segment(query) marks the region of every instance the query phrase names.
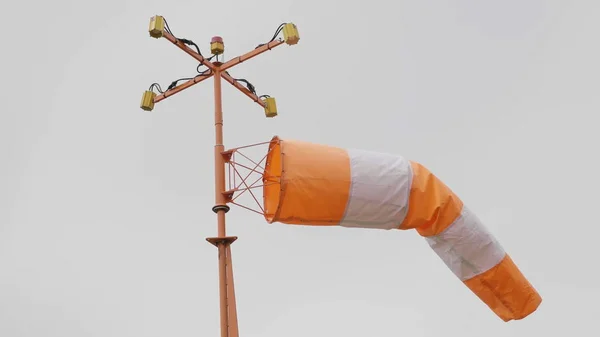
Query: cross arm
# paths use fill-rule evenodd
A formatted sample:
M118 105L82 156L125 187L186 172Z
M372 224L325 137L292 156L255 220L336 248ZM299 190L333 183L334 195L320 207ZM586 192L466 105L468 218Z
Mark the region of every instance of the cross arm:
M242 85L232 77L226 72L222 72L221 77L231 84L251 99L262 107L264 108L265 107L265 103L256 95Z
M162 93L163 94L157 95L154 99L154 103L157 103L165 99L186 89L213 76L212 72L209 74L204 75L202 74L198 75L182 84L175 87Z
M261 46L247 53L240 56L236 57L225 63L220 67L221 71L224 71L236 65L252 58L259 55L280 45L285 42L282 40L275 40Z
M162 36L174 44L188 54L201 63L207 67L212 71L216 71L216 66L211 62L207 59L189 47L178 39L168 32L164 31Z

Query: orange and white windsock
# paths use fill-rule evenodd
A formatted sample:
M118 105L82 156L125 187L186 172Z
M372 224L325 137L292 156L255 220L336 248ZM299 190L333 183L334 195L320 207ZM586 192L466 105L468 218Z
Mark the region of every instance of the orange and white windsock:
M263 178L264 182L263 192L265 217L269 223L275 222L316 226L337 226L380 229L415 229L428 243L453 273L504 321L523 319L536 310L542 299L494 237L481 222L446 185L423 166L399 156L358 150L351 150L305 142L284 140L274 137L270 144Z

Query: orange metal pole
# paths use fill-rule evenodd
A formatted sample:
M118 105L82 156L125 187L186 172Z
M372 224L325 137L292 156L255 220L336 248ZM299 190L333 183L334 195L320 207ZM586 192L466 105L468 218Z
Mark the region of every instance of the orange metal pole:
M224 152L223 129L222 95L221 72L218 68L214 74L214 99L215 111L214 115L215 129L215 146L214 150L215 162L215 205L214 210L217 214L218 218L218 237L226 237L225 218L225 213L229 210L223 193L225 190L225 163L222 152Z
M218 244L219 266L219 282L220 304L220 309L221 337L229 337L228 307L227 292L227 287L226 252L225 244L222 242Z
M222 152L224 152L223 131L223 125L221 73L218 67L214 74L214 100L215 110L214 114L215 130L215 144L214 153L215 175L215 205L213 209L217 214L217 229L219 238L226 238L226 232L225 215L229 208L226 204L225 196L222 194L225 190L225 164ZM221 337L229 337L229 329L227 287L226 245L223 241L218 245L219 263L219 277L220 307Z
M238 327L237 312L235 294L234 284L233 277L233 271L231 251L231 243L233 242L228 241L226 245L226 262L227 266L226 270L227 280L228 306L229 310L228 314L229 324L229 337L239 337Z

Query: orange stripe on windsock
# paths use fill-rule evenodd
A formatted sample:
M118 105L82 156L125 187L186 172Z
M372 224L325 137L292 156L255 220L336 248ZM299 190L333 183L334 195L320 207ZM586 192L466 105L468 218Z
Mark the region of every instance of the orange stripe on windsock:
M463 204L461 200L443 183L424 166L415 162L411 162L412 174L412 184L410 190L408 212L406 217L400 226L400 229L416 229L423 236L430 236L438 234L451 225L461 212Z
M344 215L348 201L351 182L349 158L346 150L338 148L297 141L281 141L275 136L271 142L263 179L265 186L263 195L265 207L265 217L269 223L276 222L291 224L318 225L338 225Z
M542 302L542 298L520 271L507 253L500 263L483 273L464 282L467 287L468 287L504 321L517 320L525 318L536 310Z

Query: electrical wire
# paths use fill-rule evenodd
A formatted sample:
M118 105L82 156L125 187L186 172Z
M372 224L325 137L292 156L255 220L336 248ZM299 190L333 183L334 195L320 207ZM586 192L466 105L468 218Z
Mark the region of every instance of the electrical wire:
M237 82L241 82L245 83L247 88L252 94L257 95L256 90L254 85L247 80L242 78L234 78L232 77L233 80ZM227 71L225 71L226 74L230 76L231 76L229 72Z
M197 44L190 40L183 38L178 38L178 40L187 45L189 45L194 46L198 54L203 57L203 56Z
M233 79L237 82L241 82L245 83L247 88L252 94L256 95L256 90L254 86L248 80L244 79L239 79L235 78Z
M166 19L163 18L163 19L165 23L165 31L166 31L174 37L175 37L175 39L189 46L194 46L198 54L203 57L203 56L198 45L191 40L183 38L177 38L170 28L168 24Z
M246 84L247 88L252 94L257 95L256 89L255 89L254 85L249 82L248 80L244 79L239 79L235 78L233 79L237 82L242 82ZM271 96L269 95L266 94L258 96L259 99L267 98Z
M247 80L242 78L234 78L232 77L233 80L237 82L240 82L245 83L247 88L252 94L257 95L256 89L254 85ZM262 95L257 97L260 99L267 97L271 97L268 95ZM226 74L230 76L231 76L229 72L227 71L225 71Z
M259 44L255 49L259 48L275 40L279 34L280 34L283 29L283 28L286 24L287 23L282 23L277 29L275 33L271 39L266 43Z
M203 70L205 71L200 71L200 68L205 65L203 63L199 63L196 69L199 74L204 74L210 69ZM212 55L211 57L207 58L205 58L209 61L210 61L215 57L218 55Z
M165 93L164 92L161 87L160 84L156 83L154 83L150 85L149 90L149 91L153 91L153 90L155 87L160 94L161 94Z
M174 89L177 85L179 81L184 81L191 80L194 78L181 78L171 82L171 84L167 87L167 91Z
M204 70L206 71L200 72L195 76L194 77L180 78L172 82L171 83L168 87L166 91L172 90L173 89L177 86L178 82L182 81L186 81L193 80L198 77L207 74L205 73L209 73L212 71L209 69Z
M163 19L165 23L165 30L170 34L174 36L175 36L172 32L168 24L166 19L163 16Z
M199 72L196 76L192 77L188 77L180 78L175 80L170 83L166 90L163 91L162 88L159 83L154 83L150 86L149 90L152 91L155 89L161 94L163 94L175 88L180 81L186 81L193 80L198 77L204 75L211 72L211 69L207 69L202 72L198 71Z

